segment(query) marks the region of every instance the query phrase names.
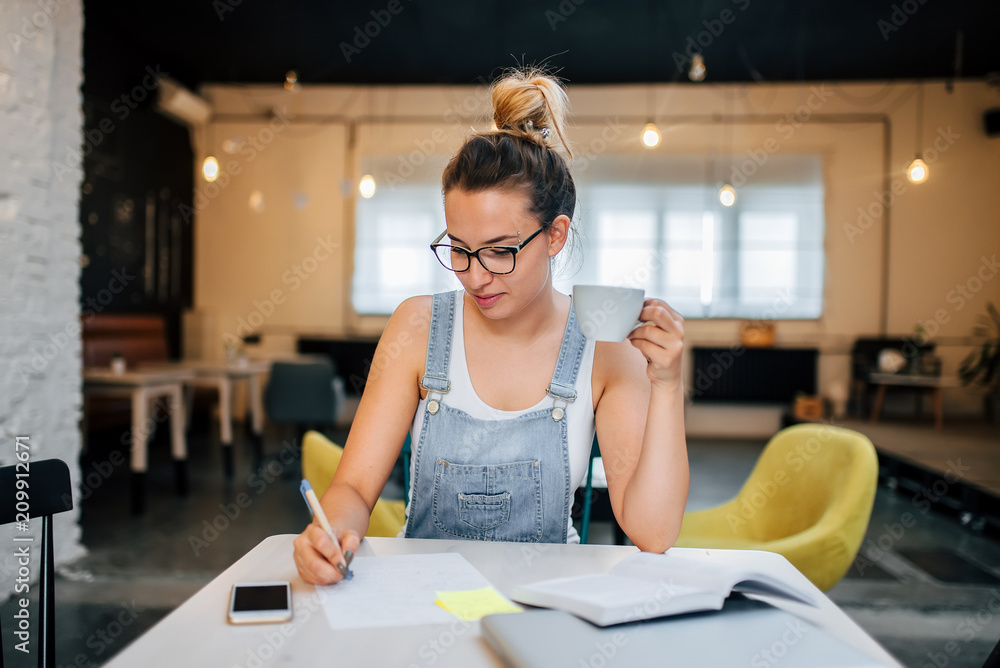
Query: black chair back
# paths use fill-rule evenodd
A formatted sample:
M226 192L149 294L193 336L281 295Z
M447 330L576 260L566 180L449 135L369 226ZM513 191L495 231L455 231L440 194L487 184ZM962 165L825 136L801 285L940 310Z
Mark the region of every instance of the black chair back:
M276 423L311 424L328 424L333 423L337 408L334 390L334 380L335 370L331 362L301 363L291 363L275 362L272 366L269 381L264 395L265 409L270 420Z
M41 633L33 632L34 639L26 635L29 651L33 642L38 656L38 666L45 668L55 668L54 561L52 515L73 509L72 490L68 466L61 459L28 461L0 468L0 525L16 523L18 529L26 533L14 537L15 552L30 559L36 550L33 537L27 533L34 518L42 518L42 527L40 547L39 600L39 615L42 625ZM2 664L3 648L0 643L0 664Z

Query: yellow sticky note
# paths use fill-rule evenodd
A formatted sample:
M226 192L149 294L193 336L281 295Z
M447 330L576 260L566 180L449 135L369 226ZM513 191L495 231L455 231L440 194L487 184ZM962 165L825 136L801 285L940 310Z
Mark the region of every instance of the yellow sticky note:
M511 603L492 587L488 586L483 588L474 590L443 592L436 592L437 598L436 603L464 621L475 621L489 614L521 612L522 608Z

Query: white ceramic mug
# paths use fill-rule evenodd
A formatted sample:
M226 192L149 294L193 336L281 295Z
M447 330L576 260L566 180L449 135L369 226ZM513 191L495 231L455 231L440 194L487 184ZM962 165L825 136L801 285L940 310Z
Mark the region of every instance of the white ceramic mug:
M626 337L639 324L639 316L644 303L644 290L617 286L583 285L575 285L573 289L574 308L578 322L586 338L597 341L624 341Z

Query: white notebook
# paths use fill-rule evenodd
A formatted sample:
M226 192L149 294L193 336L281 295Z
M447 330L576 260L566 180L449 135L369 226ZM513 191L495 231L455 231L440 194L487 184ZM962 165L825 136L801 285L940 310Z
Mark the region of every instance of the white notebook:
M608 573L553 579L516 587L511 598L520 603L566 611L601 626L692 612L721 609L731 591L776 595L813 605L817 604L814 595L758 570L743 568L731 562L709 562L687 558L668 553L662 554L639 552L622 560Z

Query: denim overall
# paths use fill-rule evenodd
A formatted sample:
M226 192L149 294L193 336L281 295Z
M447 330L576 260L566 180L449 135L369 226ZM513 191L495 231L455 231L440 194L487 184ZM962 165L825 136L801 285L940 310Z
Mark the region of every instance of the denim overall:
M446 396L450 388L449 371L455 308L463 308L461 291L434 295L425 373L420 383L428 392L417 448L413 453L414 463L406 537L531 542L566 542L571 504L566 408L576 397L575 385L586 342L571 307L554 374L546 392L553 400L552 405L503 420L482 420L447 405Z

